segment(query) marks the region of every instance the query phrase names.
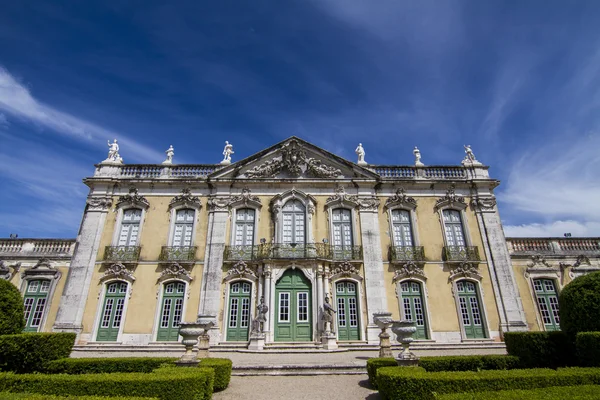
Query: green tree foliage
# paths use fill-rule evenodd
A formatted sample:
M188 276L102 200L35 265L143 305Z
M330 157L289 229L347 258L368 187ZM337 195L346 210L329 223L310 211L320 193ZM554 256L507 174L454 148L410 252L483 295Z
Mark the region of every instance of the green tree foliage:
M25 326L24 315L23 300L19 291L15 286L6 280L0 279L0 335L18 334L22 332Z
M575 279L564 288L560 294L559 299L560 327L571 339L574 343L577 333L584 332L600 331L600 272L594 272Z

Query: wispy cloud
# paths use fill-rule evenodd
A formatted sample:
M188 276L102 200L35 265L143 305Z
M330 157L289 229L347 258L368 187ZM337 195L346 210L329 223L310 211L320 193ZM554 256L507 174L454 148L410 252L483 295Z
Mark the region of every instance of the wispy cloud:
M129 155L135 160L151 161L157 162L163 157L162 153L156 151L122 134L77 117L69 113L61 111L36 99L28 88L20 82L4 68L0 66L0 109L17 118L44 128L85 141L94 146L99 146L109 138L119 138L127 152L125 158Z
M9 122L5 114L1 113L0 114L0 128L5 128L9 126Z
M581 222L573 220L561 220L548 223L536 223L517 225L509 225L504 227L505 233L507 237L561 237L565 233L570 233L574 236L581 237L596 237L600 236L600 222L596 221L585 222Z

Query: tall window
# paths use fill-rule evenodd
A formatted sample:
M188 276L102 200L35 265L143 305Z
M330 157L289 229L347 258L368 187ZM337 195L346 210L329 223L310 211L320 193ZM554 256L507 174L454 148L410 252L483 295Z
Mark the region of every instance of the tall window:
M413 247L413 242L412 231L411 227L410 212L406 210L393 210L392 214L393 234L394 246L399 247Z
M537 302L542 319L546 330L560 330L559 308L556 288L553 280L549 279L534 279L533 282Z
M157 341L178 341L178 334L179 324L182 318L185 289L185 284L182 282L171 282L164 285L162 305L159 326L157 334Z
M253 209L249 209L239 209L236 211L235 234L235 244L243 246L250 245L254 245L254 234L255 212Z
M332 211L333 229L333 250L335 259L345 259L352 258L353 244L352 230L351 211L347 209L335 209Z
M465 280L461 280L456 283L458 294L459 306L465 334L468 339L482 338L486 337L486 334L483 321L483 316L480 303L481 304L477 291L477 287L475 283Z
M422 292L422 287L420 283L415 281L404 281L400 284L402 296L402 307L403 315L406 320L413 321L416 323L417 330L414 336L418 339L427 339L427 331L425 315L425 309Z
M181 209L176 212L175 223L173 234L173 240L172 245L177 247L182 246L192 246L192 238L194 223L195 214L195 210L191 209Z
M136 246L138 241L139 232L142 210L138 209L128 209L123 212L123 216L119 238L118 245L121 246Z
M456 210L448 210L443 210L443 216L447 246L466 247L464 232L460 212Z
M100 324L97 335L97 341L116 341L123 317L125 298L127 292L128 284L124 282L114 282L107 285L102 313L100 317Z
M50 288L50 280L30 280L28 283L24 298L24 303L25 319L26 325L24 330L28 332L35 332L39 330L44 314L47 302L47 299Z
M305 244L305 206L298 200L290 200L283 206L283 243L292 243Z

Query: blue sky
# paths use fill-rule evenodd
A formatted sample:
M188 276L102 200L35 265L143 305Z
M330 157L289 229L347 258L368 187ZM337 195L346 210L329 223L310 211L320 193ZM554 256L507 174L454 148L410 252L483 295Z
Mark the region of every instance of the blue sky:
M80 179L93 173L93 165L106 157L106 140L118 137L125 162L160 163L168 146L173 143L176 163L218 163L225 139L234 144L234 162L294 134L354 162L356 144L362 141L368 162L376 164L412 164L412 147L418 145L426 164L460 164L464 144L471 144L478 159L491 166L491 174L503 182L497 190L501 214L508 236L550 236L570 232L575 236L600 236L600 28L600 4L596 1L444 1L358 0L198 1L180 2L130 1L118 6L105 1L33 1L3 2L0 22L0 238L16 232L21 237L76 237L87 192Z

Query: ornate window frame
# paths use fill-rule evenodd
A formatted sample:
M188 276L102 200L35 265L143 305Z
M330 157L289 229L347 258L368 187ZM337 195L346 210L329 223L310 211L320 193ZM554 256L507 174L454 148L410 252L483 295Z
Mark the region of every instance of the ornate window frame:
M113 230L112 246L118 246L118 243L122 226L124 214L125 211L131 209L138 209L142 212L140 220L138 235L138 240L136 246L140 246L146 214L149 207L149 203L145 197L138 194L138 189L134 187L131 187L127 195L120 196L115 206L116 218L114 232Z
M187 309L188 302L190 295L190 286L191 280L183 279L178 276L173 275L162 278L164 279L159 278L157 282L158 289L157 290L157 305L155 313L155 322L153 326L152 337L152 342L157 342L157 338L161 317L164 289L167 284L175 282L182 283L185 285L183 300L182 316L181 322L184 322ZM168 342L159 342L162 343L170 343Z
M200 218L200 212L202 205L198 196L193 196L189 188L183 188L180 195L174 197L170 202L168 207L169 217L169 224L167 246L173 246L173 234L175 229L176 219L176 214L179 210L188 209L192 209L195 211L194 215L192 231L191 246L194 246L195 240ZM144 215L142 215L143 220Z
M443 213L444 210L454 210L460 212L461 223L465 238L465 246L473 246L473 242L471 237L471 233L467 221L467 216L466 211L468 207L464 196L455 194L455 186L453 183L448 189L445 196L437 200L434 209L438 214L441 230L444 241L444 246L448 246Z
M38 332L44 332L44 329L58 283L63 274L51 264L50 260L46 258L42 258L33 266L29 268L23 268L21 274L20 291L23 297L25 297L27 288L31 280L48 280L50 283L50 288L47 294L47 300L44 309L42 318L39 327ZM17 271L15 268L15 275Z
M260 224L260 212L262 209L262 204L259 197L251 194L251 190L247 187L243 187L241 194L231 197L229 203L231 214L230 244L235 246L235 236L237 212L241 209L250 209L254 210L255 214L253 232L253 245L257 245L258 235L258 228Z
M344 187L340 185L338 185L335 190L333 195L327 198L323 209L327 212L328 224L328 237L322 239L327 239L330 244L333 245L333 236L334 232L333 225L333 211L339 209L344 209L349 210L351 214L352 232L352 246L356 246L361 233L358 230L359 213L358 212L359 204L357 195L351 195L347 194Z
M462 274L454 274L450 276L449 280L451 284L451 290L454 298L456 309L456 314L459 324L461 339L462 342L474 341L491 340L491 333L487 311L485 306L484 293L482 286L482 276L469 276ZM463 280L471 282L475 284L477 297L478 296L480 311L482 319L482 325L485 331L485 337L483 338L473 339L467 338L465 329L462 318L460 307L459 295L456 283Z
M404 307L402 297L401 283L408 281L413 281L418 282L421 286L423 303L426 311L424 316L427 329L427 333L428 339L415 339L419 341L426 342L435 341L433 338L433 333L431 323L431 313L429 305L429 292L426 284L427 279L423 272L423 275L413 274L408 274L398 278L394 277L395 293L396 295L400 318L404 320Z
M330 283L331 287L329 293L331 298L332 304L336 311L338 310L337 305L337 295L336 284L341 281L348 281L354 283L357 288L357 303L359 308L356 313L359 317L359 324L358 328L359 337L358 341L365 340L365 334L366 330L365 321L365 313L362 311L366 309L366 304L363 304L366 299L363 294L363 279L360 275L352 274L345 275L341 272L330 277ZM338 318L336 313L335 320L335 329L336 337L338 337L339 331L337 324L338 324Z
M557 292L557 296L559 295L563 288L561 276L562 272L560 266L561 265L553 266L548 263L543 255L533 255L530 262L525 270L524 275L525 279L527 282L530 294L534 304L536 322L540 331L547 331L541 315L534 286L533 281L537 279L548 279L553 281Z
M97 338L103 311L106 294L108 286L112 283L119 282L127 283L127 290L123 307L123 314L116 341L110 343L121 343L124 328L126 321L128 307L132 292L132 286L135 279L129 280L123 277L107 276L105 272L105 276L102 277L99 282L100 288L97 298L98 298L98 303L96 309L96 315L91 336L92 342L97 344Z
M274 243L282 243L283 231L283 214L282 210L286 203L291 200L299 200L305 206L305 221L306 237L305 242L306 244L315 243L313 229L313 218L317 201L315 197L295 189L291 189L273 197L270 203L270 209L275 227L274 230Z
M250 297L249 333L252 327L252 321L256 316L256 311L257 297L260 297L258 293L259 282L258 277L249 273L243 272L239 273L233 272L230 274L228 273L227 277L222 281L224 282L223 289L224 291L223 296L224 300L221 327L223 341L226 342L228 325L230 313L230 305L229 305L231 285L235 283L247 283L251 284ZM231 267L228 272L235 271L234 267ZM246 264L242 261L239 261L236 265L240 263Z
M419 233L417 227L417 223L418 223L416 210L417 204L416 200L412 197L407 196L403 187L401 187L396 190L395 195L387 199L384 205L384 212L386 212L388 223L388 227L390 234L390 245L395 247L395 241L393 225L393 210L403 210L409 212L411 227L411 231L414 247L420 246L420 242Z

